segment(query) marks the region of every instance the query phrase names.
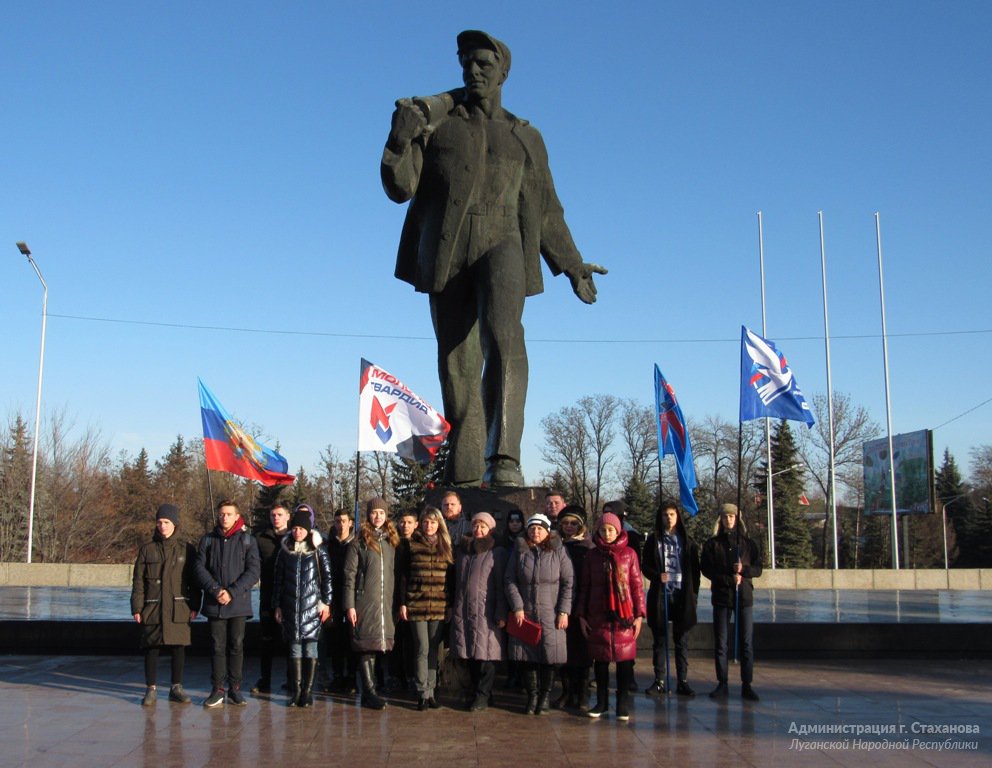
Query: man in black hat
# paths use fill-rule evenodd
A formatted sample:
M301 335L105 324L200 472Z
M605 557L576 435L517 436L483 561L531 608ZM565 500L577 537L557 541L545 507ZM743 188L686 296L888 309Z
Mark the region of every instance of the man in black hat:
M567 273L577 296L587 304L596 301L593 275L607 273L601 266L584 263L573 241L554 188L543 138L535 128L502 108L501 91L511 66L509 47L485 32L470 30L458 34L457 43L464 87L425 99L399 99L380 167L385 193L396 203L411 201L402 230L395 275L428 295L438 346L444 415L451 425L445 483L456 485L522 486L519 464L528 371L522 319L525 297L543 292L540 259L542 255L553 274Z

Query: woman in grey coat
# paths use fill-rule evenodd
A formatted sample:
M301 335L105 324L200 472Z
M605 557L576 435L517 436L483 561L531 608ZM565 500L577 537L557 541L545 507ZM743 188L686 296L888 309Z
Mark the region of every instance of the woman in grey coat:
M342 605L352 630L351 641L352 648L359 656L359 669L362 682L361 705L374 709L384 709L385 701L376 693L375 672L375 657L392 649L395 635L394 603L395 553L400 538L393 524L387 518L389 504L379 497L368 500L366 518L354 540L349 546L345 560Z
M567 661L566 631L573 601L574 580L572 564L557 534L551 534L548 516L538 513L527 520L527 535L518 539L516 549L510 554L504 577L506 596L514 620L519 627L525 618L541 623L541 638L537 645L529 645L511 636L509 646L510 658L525 664L525 685L527 692L526 714L542 714L550 708L549 697L556 667Z
M504 628L506 623L507 608L503 586L506 552L495 540L495 520L488 512L478 512L471 519L472 537L463 539L456 551L456 584L451 626L451 651L458 659L467 659L475 694L468 711L480 711L487 708L492 691L497 662L503 659Z

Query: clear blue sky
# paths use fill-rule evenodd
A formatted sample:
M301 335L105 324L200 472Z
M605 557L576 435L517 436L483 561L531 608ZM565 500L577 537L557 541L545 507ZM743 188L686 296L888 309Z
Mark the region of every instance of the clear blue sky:
M44 407L65 407L81 427L98 427L115 452L162 454L177 434L200 438L196 377L200 375L232 413L278 440L292 467L311 466L328 443L347 455L355 446L359 361L362 355L393 372L427 400L440 404L427 299L391 276L404 208L388 201L380 187L378 164L395 98L438 92L460 84L454 37L463 28L481 28L508 42L514 58L503 104L542 130L567 219L585 259L609 266L596 306L581 305L564 277L546 280L546 293L529 300L525 314L531 373L523 456L525 475L538 479L541 418L585 394L607 392L651 402L653 363L661 365L690 419L715 414L736 420L740 324L761 328L756 211L764 213L768 335L784 350L806 394L826 391L817 211L824 211L834 389L849 393L885 425L874 213L880 210L885 260L894 431L933 428L992 397L989 217L992 189L991 4L984 2L503 2L484 13L470 3L38 2L9 6L4 14L3 175L0 210L3 341L0 413L33 416L40 323L41 286L13 242L27 240L50 286ZM992 442L992 402L935 431L935 451L949 447L964 467L971 447Z

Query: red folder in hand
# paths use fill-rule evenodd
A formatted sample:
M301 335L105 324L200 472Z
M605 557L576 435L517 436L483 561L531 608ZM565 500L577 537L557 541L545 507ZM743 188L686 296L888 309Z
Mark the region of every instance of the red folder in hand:
M508 615L506 629L510 636L515 637L525 644L532 645L536 645L540 642L542 634L542 628L540 623L530 620L525 617L522 624L518 626L515 616L512 612Z

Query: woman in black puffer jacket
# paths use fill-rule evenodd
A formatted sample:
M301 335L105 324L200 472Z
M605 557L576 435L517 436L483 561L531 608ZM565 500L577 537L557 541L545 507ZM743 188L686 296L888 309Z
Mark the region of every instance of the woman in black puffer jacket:
M312 691L316 673L318 656L318 639L321 626L329 617L331 601L331 576L330 561L319 533L312 529L309 507L302 509L298 506L290 521L290 533L283 538L275 563L273 587L273 611L275 620L281 624L283 637L289 649L290 706L310 707L313 703Z

